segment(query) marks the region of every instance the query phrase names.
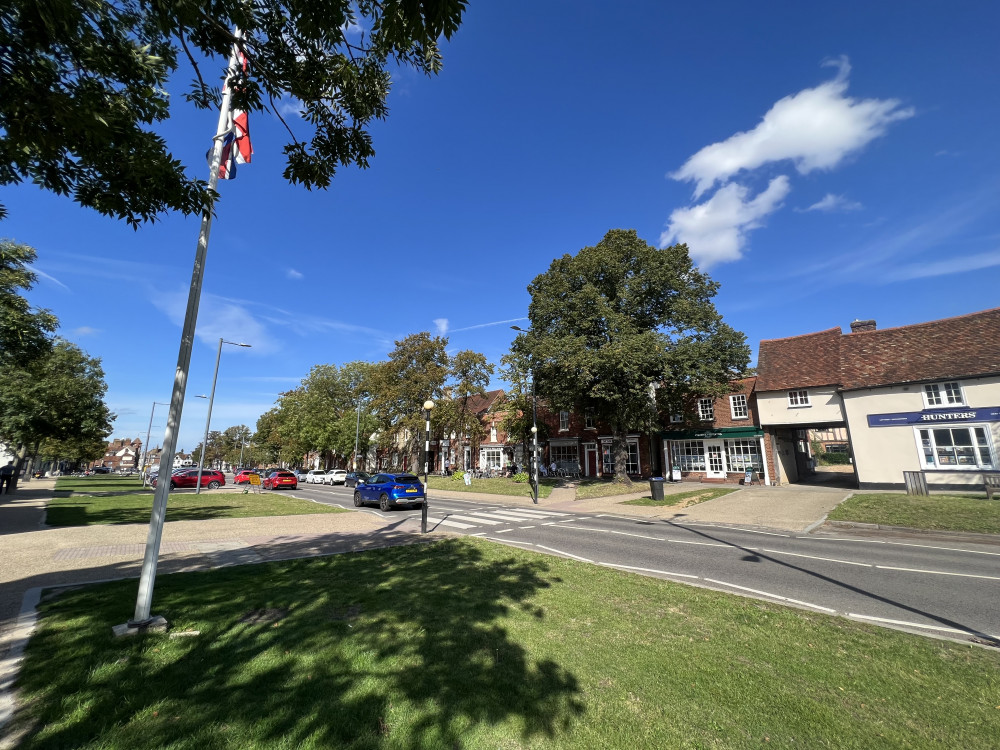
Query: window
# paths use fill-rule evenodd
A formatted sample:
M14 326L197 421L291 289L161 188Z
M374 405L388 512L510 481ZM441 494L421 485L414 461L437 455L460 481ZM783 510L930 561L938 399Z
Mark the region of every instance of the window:
M714 421L714 409L713 400L710 398L704 398L697 401L699 419L703 421Z
M959 382L947 382L940 384L928 384L924 386L924 394L926 406L930 407L935 406L960 405L964 405L965 402Z
M639 465L638 442L633 440L627 440L627 447L628 455L626 467L626 473L634 475L640 473ZM613 445L610 441L602 443L602 475L613 475L615 471L615 467Z
M501 448L497 447L481 448L480 455L480 469L498 469L502 467L502 456L503 452Z
M596 429L594 412L593 409L588 407L585 411L585 429Z
M829 453L833 453L844 454L848 453L848 444L844 443L828 443L825 448L825 452Z
M684 420L683 414L679 413L675 413L670 415L670 423L682 423Z
M730 395L730 401L731 415L733 419L744 419L748 418L747 398L745 394Z
M809 394L807 390L794 390L789 392L788 397L788 403L790 407L806 407L810 406Z
M559 416L559 427L560 431L568 431L569 427L569 411L560 411Z
M562 468L567 464L572 468L579 464L577 445L573 444L567 445L550 445L550 460L556 463L557 467Z
M983 426L943 427L931 429L921 429L917 431L923 455L924 466L930 468L944 468L967 469L993 468L995 465L988 428Z
M491 425L490 432L490 442L497 443L497 429L495 425Z
M706 468L703 441L697 440L691 441L673 441L672 446L672 453L675 462L680 465L681 471L687 472L696 471L705 471Z
M759 473L763 473L763 464L761 458L759 441L750 439L725 441L729 459L730 471L743 472L749 469Z

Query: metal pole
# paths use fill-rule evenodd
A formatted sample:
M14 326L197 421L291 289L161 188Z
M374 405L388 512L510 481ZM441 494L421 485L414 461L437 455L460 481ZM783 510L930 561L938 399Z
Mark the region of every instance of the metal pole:
M161 456L161 465L172 466L177 440L177 434L182 414L184 397L189 369L213 215L213 210L210 206L203 214L193 269L174 382ZM144 626L152 619L150 615L153 590L169 490L169 474L164 481L158 481L156 489L133 619L128 622L130 626ZM228 130L232 92L232 87L226 86L223 95L212 155L208 189L214 192L217 186L223 146L223 137ZM233 74L239 63L239 45L234 43L227 69L227 78ZM234 30L234 39L241 39L241 32L238 28Z
M357 458L359 447L359 436L360 420L361 402L360 398L358 402L357 413L356 438L354 454L353 470L357 472Z
M208 411L201 454L199 464L196 489L196 494L200 494L203 470L212 413L218 373L221 357L222 348L224 341L220 337L218 348L217 356L208 406Z
M428 497L428 481L429 459L430 433L430 409L425 409L425 450L424 473L424 486L425 494L421 517L421 533L427 533Z
M143 481L143 488L146 487L147 474L145 470L145 466L149 451L148 446L151 435L151 429L156 405L168 405L168 404L154 401L152 406L151 415L147 431L147 438L144 444L144 450L140 469Z
M243 459L244 449L246 444L246 440L247 436L245 432L241 436L241 450L239 462L239 467L237 468L243 469Z
M535 389L535 380L534 373L532 373L532 395L533 417L533 425L532 429L533 437L533 442L534 464L533 470L534 476L534 496L533 498L534 504L538 504L539 492L539 469L537 415Z

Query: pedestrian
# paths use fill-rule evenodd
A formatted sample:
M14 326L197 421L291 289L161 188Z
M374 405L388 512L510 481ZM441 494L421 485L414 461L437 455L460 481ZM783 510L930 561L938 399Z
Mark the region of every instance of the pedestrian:
M0 468L0 493L3 493L5 487L7 494L10 494L15 470L14 467L13 461L9 461L6 465Z

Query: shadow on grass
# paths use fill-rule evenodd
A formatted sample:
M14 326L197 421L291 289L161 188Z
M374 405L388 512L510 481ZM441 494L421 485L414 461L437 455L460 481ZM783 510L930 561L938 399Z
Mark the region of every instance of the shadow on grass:
M115 525L126 524L149 524L152 508L152 498L147 507L116 508L96 509L85 504L81 505L61 504L48 506L45 523L51 527L85 526L103 524ZM232 512L240 506L217 505L200 507L172 507L168 505L166 521L207 520L233 517Z
M113 640L109 629L134 602L135 582L114 583L68 592L44 606L43 627L30 644L20 685L27 707L19 720L35 727L20 747L251 747L414 748L463 747L470 733L500 724L515 746L562 732L584 711L577 679L552 660L536 661L507 631L512 622L546 617L531 598L550 585L546 561L525 562L506 552L456 539L356 554L160 577L154 609L180 629L198 629L198 636L170 639L160 634Z

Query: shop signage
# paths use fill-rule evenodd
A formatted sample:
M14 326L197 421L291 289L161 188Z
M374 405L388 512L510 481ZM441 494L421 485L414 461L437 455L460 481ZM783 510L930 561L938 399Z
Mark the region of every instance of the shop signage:
M715 439L724 438L728 439L753 438L763 436L763 429L751 427L736 427L734 428L724 428L693 430L682 430L666 431L661 434L663 438L672 440L687 439Z
M885 427L907 425L982 421L1000 421L1000 406L995 407L935 409L916 412L911 412L880 414L871 414L867 417L869 427Z

